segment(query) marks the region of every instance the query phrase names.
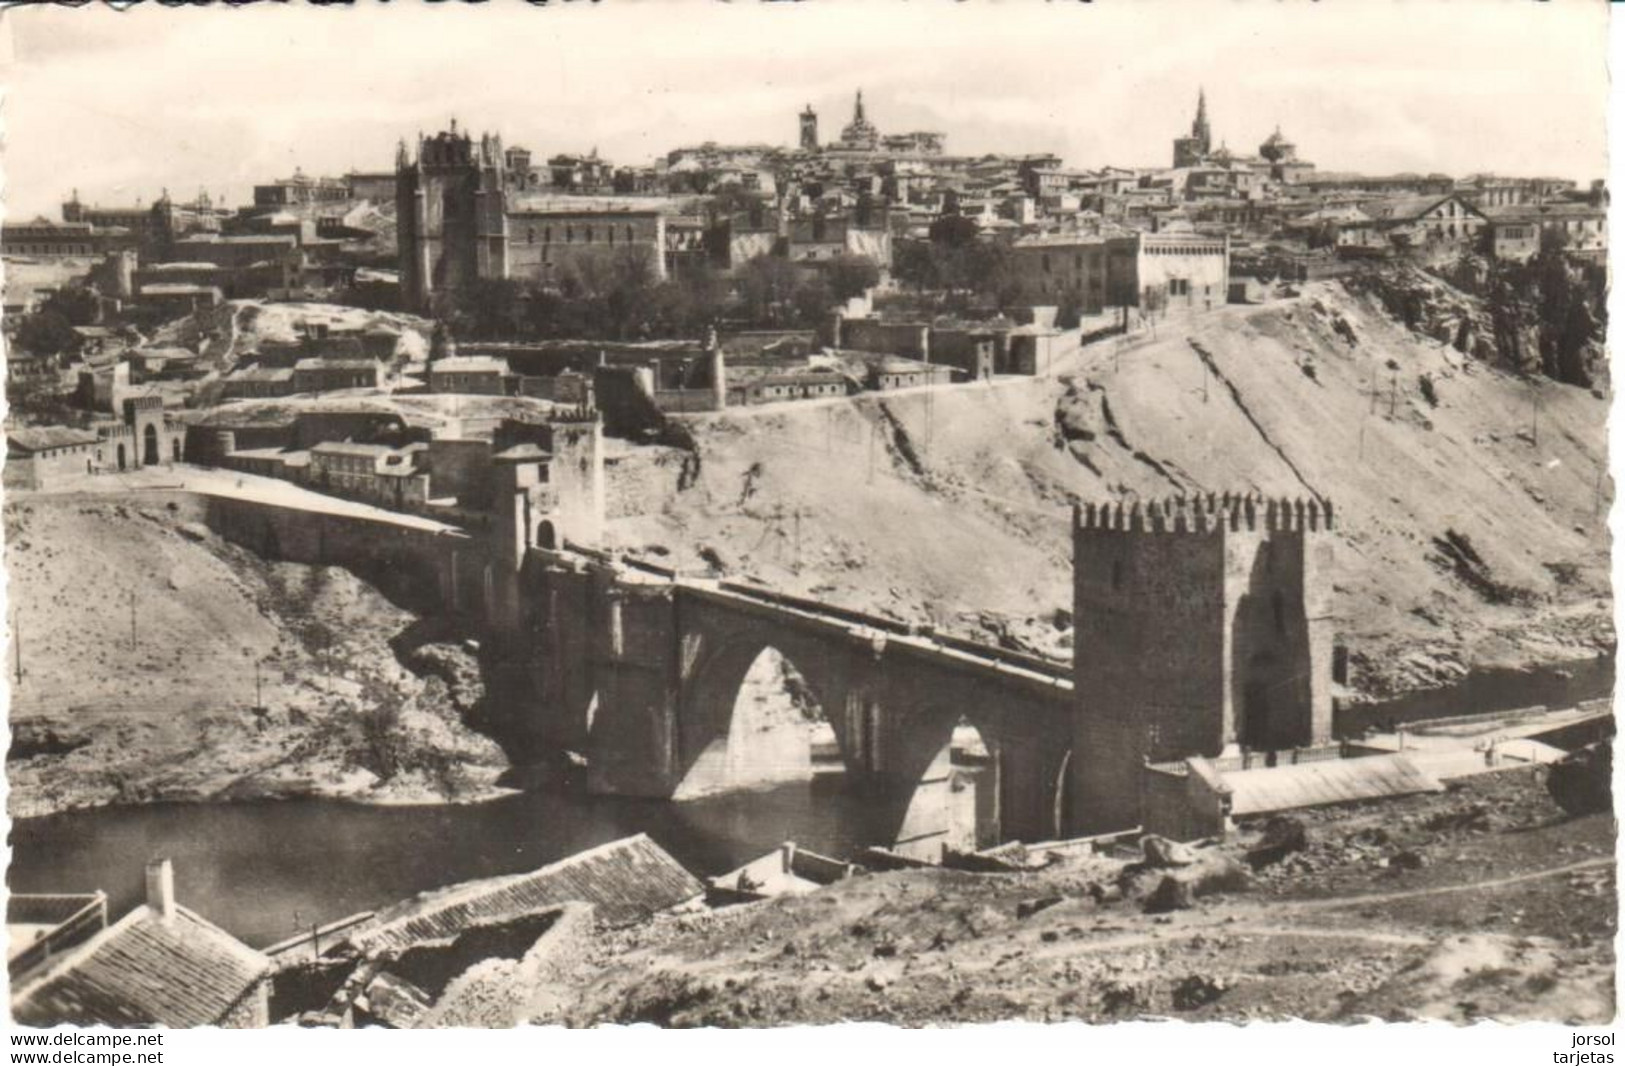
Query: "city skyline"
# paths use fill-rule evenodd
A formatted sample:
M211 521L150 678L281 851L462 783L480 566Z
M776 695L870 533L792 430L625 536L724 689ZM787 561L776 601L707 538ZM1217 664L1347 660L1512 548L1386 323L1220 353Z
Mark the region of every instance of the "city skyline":
M310 175L390 168L397 140L443 128L453 116L472 131L491 130L542 155L593 150L618 163L645 164L680 146L703 142L793 144L801 107L817 109L825 141L850 117L853 93L862 88L871 118L884 133L929 128L945 133L950 154L1057 153L1071 166L1166 167L1166 142L1189 125L1199 87L1206 89L1215 142L1247 154L1278 125L1320 169L1333 171L1545 174L1585 181L1605 176L1606 8L1577 3L1496 9L1469 22L1445 9L1355 3L1338 9L1226 10L1226 18L1157 26L1125 9L955 8L956 18L929 20L913 9L834 3L794 10L725 8L686 3L679 10L615 7L540 11L507 4L452 23L430 9L391 9L387 48L355 49L346 12L287 8L249 26L226 11L26 11L6 18L6 200L12 220L51 214L74 187L84 200L105 203L151 202L164 189L188 199L200 189L245 203L251 184L302 169ZM65 160L46 150L62 129L75 129L78 149ZM714 54L723 35L739 55L718 84ZM1523 60L1514 71L1497 68L1497 48L1517 44ZM1054 48L1058 66L1019 61L1040 45ZM1073 65L1066 36L1075 34L1086 61ZM1539 112L1513 104L1536 92L1546 105ZM1581 40L1596 40L1594 62L1574 50ZM683 38L650 32L682 22ZM868 34L851 33L858 7ZM1445 31L1455 34L1451 49L1436 46ZM111 77L127 91L106 92Z

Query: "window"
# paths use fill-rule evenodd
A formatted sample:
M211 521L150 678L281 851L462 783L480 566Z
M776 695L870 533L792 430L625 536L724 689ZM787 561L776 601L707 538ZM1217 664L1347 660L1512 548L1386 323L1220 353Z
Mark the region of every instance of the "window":
M572 243L574 234L572 226L565 226L565 237L566 243Z
M534 227L527 227L527 244L534 244L536 235Z
M625 231L625 238L628 243L632 242L634 239L633 232L634 234L633 225L627 224Z
M544 243L550 244L552 240L552 231L550 226L546 226L543 231L543 237Z

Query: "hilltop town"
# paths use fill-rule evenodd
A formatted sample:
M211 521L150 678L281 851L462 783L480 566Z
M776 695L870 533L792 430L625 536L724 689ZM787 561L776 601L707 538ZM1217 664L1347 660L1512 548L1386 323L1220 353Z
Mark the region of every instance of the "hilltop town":
M1102 1020L1175 1010L1207 1017L1608 1016L1612 825L1594 794L1613 730L1606 333L1607 186L1544 176L1327 173L1280 127L1247 153L1220 137L1219 93L1200 91L1163 167L1072 167L1056 155L962 155L943 131L892 132L860 89L833 138L810 105L785 121L791 145L700 143L637 166L459 125L412 137L374 171L268 179L236 208L207 193L104 208L68 193L60 214L0 230L7 348L6 543L12 602L11 811L30 822L94 808L295 798L459 805L544 793L687 801L831 778L865 798L861 845L834 857L792 844L737 869L690 869L645 836L365 909L283 942L248 945L179 904L169 863L147 867L144 902L116 921L104 895L19 897L41 950L13 957L20 1019L81 1021L76 986L119 937L231 961L225 985L184 1006L129 997L128 1017L167 1024L454 1025L532 1021L766 1024L859 1017L914 1023L1014 1016ZM1315 939L1345 943L1350 955L1318 970L1280 961L1276 948ZM1070 996L994 970L1017 957L1068 974ZM1570 923L1512 916L1556 905L1549 878L1579 888ZM1210 967L1179 951L1249 938L1253 947ZM1484 919L1470 927L1439 909L1459 892ZM1350 912L1393 923L1381 937L1353 930Z

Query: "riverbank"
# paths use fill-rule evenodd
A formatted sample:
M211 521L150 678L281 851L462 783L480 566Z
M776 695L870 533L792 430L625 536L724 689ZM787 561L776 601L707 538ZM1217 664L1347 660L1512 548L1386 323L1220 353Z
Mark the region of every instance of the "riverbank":
M456 632L430 626L344 569L269 562L222 540L204 526L198 501L185 495L124 494L68 497L30 496L8 502L5 511L10 602L21 639L11 687L8 809L14 819L113 804L322 795L388 803L467 802L500 797L508 761L498 745L466 724L484 697L476 653Z
M1308 837L1305 848L1251 874L1244 888L1197 898L1192 908L1156 915L1097 890L1114 883L1127 857L1070 858L1037 873L989 874L924 869L859 877L809 893L696 916L666 917L599 937L574 968L546 989L549 1014L531 1019L581 1026L646 1022L668 1026L767 1026L865 1021L910 1025L1177 1017L1188 1021L1301 1019L1351 1023L1373 1016L1389 1020L1540 1020L1574 1025L1607 1023L1614 1015L1615 827L1608 814L1569 818L1548 798L1537 771L1512 770L1476 777L1440 794L1295 812ZM1242 859L1263 827L1254 824L1221 851Z

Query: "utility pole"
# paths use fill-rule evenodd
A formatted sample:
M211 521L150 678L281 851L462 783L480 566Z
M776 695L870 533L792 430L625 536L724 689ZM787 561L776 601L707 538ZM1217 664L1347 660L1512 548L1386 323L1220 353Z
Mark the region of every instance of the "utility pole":
M1209 382L1210 372L1207 360L1203 359L1201 361L1203 369L1203 400L1204 404L1209 403Z
M794 573L800 574L802 567L801 528L802 509L799 504L795 508L793 514L794 542Z
M263 708L261 669L261 660L256 659L255 666L256 699L255 706L256 709Z
M1539 429L1539 393L1537 385L1532 395L1532 442L1537 448L1539 443L1538 435Z
M13 629L13 636L15 667L15 683L19 686L23 677L21 613L20 608L14 616ZM1600 491L1600 471L1599 473L1599 493Z
M130 645L132 650L135 650L137 646L137 620L136 604L137 600L136 593L132 590L130 596Z
M1397 371L1391 376L1390 407L1389 417L1391 421L1396 416L1397 410Z

